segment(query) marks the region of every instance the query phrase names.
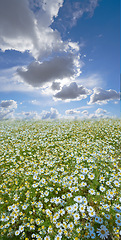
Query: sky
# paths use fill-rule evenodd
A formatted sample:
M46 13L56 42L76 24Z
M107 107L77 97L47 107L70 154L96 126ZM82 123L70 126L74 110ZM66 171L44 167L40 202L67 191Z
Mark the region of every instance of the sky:
M27 0L0 0L0 120L11 119L79 119L106 118L120 118L120 1L108 0Z

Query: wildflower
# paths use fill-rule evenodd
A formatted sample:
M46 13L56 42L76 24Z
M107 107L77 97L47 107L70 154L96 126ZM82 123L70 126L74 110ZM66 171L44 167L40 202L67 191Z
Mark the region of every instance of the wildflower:
M15 232L15 236L18 236L20 233L20 231L18 230L16 231Z
M62 236L58 235L56 235L54 239L55 240L61 240Z
M91 232L90 235L91 239L95 239L96 235L95 232Z
M78 220L80 217L78 213L76 213L73 215L74 219Z
M63 231L63 229L61 227L58 231L58 234L61 235L62 235Z
M51 237L48 236L44 237L44 240L50 240L50 238Z
M22 226L19 226L19 231L22 232L24 231L24 226L20 225Z
M121 226L121 219L118 219L114 222L119 226Z
M120 183L119 182L115 180L114 183L115 186L118 187L120 186Z
M82 203L82 196L77 196L74 198L74 202L75 201L78 203Z
M73 229L74 227L73 221L72 223L71 221L68 225L69 230L70 229Z
M63 215L65 214L65 210L64 209L60 209L59 211L60 215L64 216Z
M73 211L73 207L72 206L68 206L67 208L66 206L66 211L67 209L68 213L72 213Z
M95 195L95 190L94 189L90 189L89 192L91 195Z
M8 206L8 211L11 211L12 210L12 206Z
M57 228L60 228L62 224L60 223L62 222L58 222L56 225Z
M54 201L55 201L55 204L57 204L61 203L61 198L60 197L56 197Z
M85 206L81 204L80 203L79 210L82 214L83 213L85 212Z
M95 174L91 173L93 174L89 174L88 177L91 181L92 180L95 178Z
M100 185L99 189L102 193L103 192L106 190L105 187L101 186Z
M97 232L99 237L103 239L107 238L109 234L109 232L107 228L103 225L101 225L99 230L99 228L98 227Z
M97 216L95 216L95 222L102 224L103 223L103 219Z
M26 210L27 209L27 205L25 203L22 207L23 210Z

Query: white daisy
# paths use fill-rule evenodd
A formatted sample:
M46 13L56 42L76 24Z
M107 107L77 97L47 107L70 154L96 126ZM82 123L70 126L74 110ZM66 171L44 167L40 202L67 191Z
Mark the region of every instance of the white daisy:
M101 225L99 230L98 228L97 230L98 236L103 239L107 238L109 234L109 232L107 228L105 227L107 226Z

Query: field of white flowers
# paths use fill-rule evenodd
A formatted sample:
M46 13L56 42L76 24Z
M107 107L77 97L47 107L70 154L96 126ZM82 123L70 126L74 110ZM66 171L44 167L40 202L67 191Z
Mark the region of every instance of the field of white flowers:
M121 184L120 146L119 142L121 130L121 121L115 119L102 120L72 121L68 122L60 121L47 122L42 121L38 122L27 121L0 122L0 138L1 142L0 147L0 178L1 183L0 188L0 203L1 223L0 227L1 235L0 239L4 239L47 240L64 240L69 239L73 240L96 239L118 240L121 239L121 191L120 182Z

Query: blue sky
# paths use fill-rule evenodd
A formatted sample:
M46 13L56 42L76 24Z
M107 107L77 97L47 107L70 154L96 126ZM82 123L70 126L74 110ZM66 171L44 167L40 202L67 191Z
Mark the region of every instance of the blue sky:
M108 0L76 0L23 0L19 1L13 0L1 0L0 3L0 88L0 119L13 118L21 119L32 118L36 119L77 118L89 118L120 117L120 105L119 101L120 83L120 1Z

